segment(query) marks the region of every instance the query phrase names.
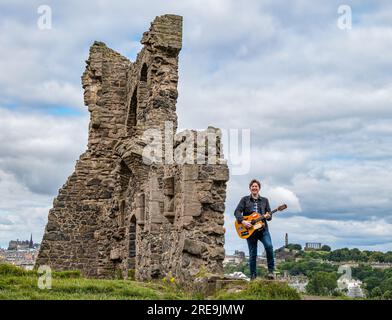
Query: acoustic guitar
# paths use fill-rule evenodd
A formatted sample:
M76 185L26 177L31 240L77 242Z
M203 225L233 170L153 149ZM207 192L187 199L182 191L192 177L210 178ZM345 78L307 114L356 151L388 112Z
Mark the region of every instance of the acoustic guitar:
M245 239L249 238L256 230L261 230L265 227L265 223L263 220L265 219L264 215L261 214L256 212L254 212L247 216L243 216L243 220L249 222L253 225L249 228L246 228L242 223L238 223L237 219L235 222L235 227L238 234L240 238ZM271 211L270 213L271 217L276 212L285 210L287 207L286 203Z

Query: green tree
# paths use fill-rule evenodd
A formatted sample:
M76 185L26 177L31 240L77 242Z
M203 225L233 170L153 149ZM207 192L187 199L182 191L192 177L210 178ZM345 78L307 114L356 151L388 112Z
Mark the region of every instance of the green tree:
M369 258L369 262L384 262L384 254L381 252L376 251L372 253Z
M297 262L292 261L288 262L285 262L279 265L279 270L282 271L287 271L291 275L304 275L309 276L314 272L320 271L331 272L336 272L339 266L335 266L327 263L321 263L316 261L310 260L302 260Z
M291 250L298 250L298 251L302 250L302 246L299 244L290 244L292 243L288 244L287 248Z
M310 294L321 295L332 295L335 290L336 290L337 286L337 278L336 273L324 272L325 271L320 271L312 274L308 283L306 287L306 291Z
M368 260L368 256L366 252L362 251L359 257L359 261L363 262L367 262Z
M368 292L370 292L377 287L379 287L382 281L382 279L378 277L371 275L373 276L367 277L369 278L364 278L363 281Z
M319 252L315 251L309 251L308 253L307 251L307 256L311 258L316 259L320 258L320 256Z
M370 296L370 297L375 298L381 297L382 296L382 292L380 288L381 287L375 287L375 289L374 287L372 291L371 289Z
M392 268L386 268L388 269L384 269L384 273L385 277L389 278L392 277Z
M330 252L327 258L332 261L338 261L336 262L346 261L350 260L351 256L350 255L350 250L347 248L341 248L343 249L338 249Z
M331 247L327 245L323 245L321 248L322 251L326 251L330 252L331 251Z
M392 277L391 277L389 278L388 278L383 281L382 282L381 286L380 286L383 292L385 293L387 291L392 291Z
M350 251L350 256L351 260L356 261L360 261L361 259L361 251L359 249L355 248L351 250Z
M382 298L388 300L392 300L392 290L387 290L387 292L386 290L382 296Z
M385 253L384 256L384 262L391 263L392 263L392 251L389 251Z

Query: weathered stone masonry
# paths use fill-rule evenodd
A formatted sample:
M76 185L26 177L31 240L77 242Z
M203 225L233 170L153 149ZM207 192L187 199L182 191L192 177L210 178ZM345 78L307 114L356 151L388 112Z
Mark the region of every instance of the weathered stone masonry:
M95 42L91 47L86 69L82 77L85 103L91 114L87 151L78 159L74 172L60 190L49 213L48 221L36 265L49 265L56 270L80 269L86 276L107 278L120 275L127 278L128 270L134 269L136 279L143 280L162 277L171 274L184 284L201 272L223 273L222 262L224 258L224 205L226 194L226 183L229 177L228 168L221 152L220 131L210 126L204 133L190 130L176 134L177 120L176 109L178 74L178 57L182 44L182 17L173 15L165 15L156 18L141 40L143 47L134 63L99 42ZM193 150L199 162L189 163L147 161L143 156L143 151L150 140L146 140L146 129L163 129L171 124L175 134L165 138L163 154L172 154L182 154L188 152L183 141L202 141L206 135L214 137L213 144ZM212 165L205 159L215 154L218 161Z

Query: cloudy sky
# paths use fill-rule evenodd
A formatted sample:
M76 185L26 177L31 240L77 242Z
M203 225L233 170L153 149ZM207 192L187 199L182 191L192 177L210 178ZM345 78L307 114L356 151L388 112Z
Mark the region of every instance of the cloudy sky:
M40 1L0 0L0 246L5 247L12 238L27 239L32 231L35 240L40 241L53 199L74 168L75 161L86 148L89 114L84 106L80 79L90 46L95 39L101 41L134 61L140 46L141 36L155 16L167 13L181 14L184 18L183 47L180 56L180 76L178 105L179 127L202 129L212 125L225 129L250 129L250 154L244 153L242 159L250 164L249 171L242 175L232 174L229 180L226 207L226 248L229 253L237 249L246 250L246 242L234 235L233 212L240 198L248 193L248 182L253 176L263 181L262 195L267 196L273 207L285 202L290 209L273 219L270 225L274 246L282 246L286 231L291 242L302 244L313 241L325 243L334 248L345 247L387 251L392 249L392 58L392 4L388 1L307 1L247 0L95 1L44 1L52 9L52 29L42 31L38 26ZM342 14L337 11L342 4L349 5L352 12L352 29L341 28ZM232 150L226 144L225 152L233 173L236 165Z

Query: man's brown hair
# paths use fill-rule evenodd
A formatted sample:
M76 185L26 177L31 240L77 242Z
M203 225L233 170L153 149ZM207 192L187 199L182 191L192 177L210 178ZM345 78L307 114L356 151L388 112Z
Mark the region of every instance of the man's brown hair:
M251 188L251 186L255 183L257 183L259 187L260 188L261 188L261 184L259 180L255 179L252 179L249 184L249 188Z

